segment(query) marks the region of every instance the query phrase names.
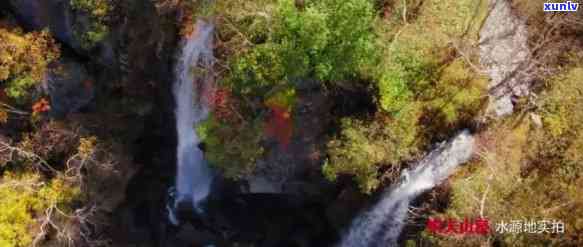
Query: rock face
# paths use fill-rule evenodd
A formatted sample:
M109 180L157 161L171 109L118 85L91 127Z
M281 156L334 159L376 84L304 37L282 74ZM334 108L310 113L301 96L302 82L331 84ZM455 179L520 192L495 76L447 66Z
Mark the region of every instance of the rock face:
M47 91L51 99L51 115L58 117L61 117L69 113L73 113L90 103L94 96L95 91L94 80L88 73L84 65L72 59L66 58L62 58L56 66L54 70L50 72L45 88Z
M320 149L326 143L326 132L329 125L331 106L331 102L318 90L299 90L297 101L292 113L293 133L289 144L285 148L274 140L270 141L269 150L265 158L258 162L256 172L246 180L249 182L249 193L282 193L303 195L318 194L318 190L323 188L319 168L322 157Z
M259 246L330 246L332 240L335 236L328 231L329 227L327 222L323 219L324 207L319 203L297 196L278 194L239 194L208 201L204 215L198 218L198 225L207 230L214 233L232 246L236 243L255 243ZM192 220L197 221L196 217Z
M75 23L79 21L78 19L87 18L81 16L75 15L70 7L68 0L9 0L15 14L20 22L24 23L27 28L38 30L48 28L58 40L69 45L74 49L80 49L80 44L75 40L73 27Z
M531 53L527 45L528 35L524 20L522 20L513 14L511 8L510 3L506 0L491 0L491 11L480 33L480 62L492 80L489 85L490 95L490 102L488 111L499 117L512 113L514 108L512 100L513 97L519 97L528 95L533 76L525 72L530 64L531 58Z
M91 31L92 23L91 17L86 12L73 10L70 4L70 0L4 0L9 7L16 18L25 28L33 30L39 30L48 29L55 38L79 54L83 55L107 67L116 67L116 42L118 42L117 31L119 31L119 27L110 27L110 35L91 48L84 47L79 35Z

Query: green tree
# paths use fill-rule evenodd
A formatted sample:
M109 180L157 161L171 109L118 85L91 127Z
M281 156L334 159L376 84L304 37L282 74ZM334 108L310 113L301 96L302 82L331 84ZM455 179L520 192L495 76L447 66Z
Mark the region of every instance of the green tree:
M265 86L283 84L296 80L316 79L322 82L338 84L346 80L357 78L364 67L374 62L374 34L372 26L375 17L371 1L352 0L344 1L337 0L307 1L304 8L298 9L293 0L280 0L275 11L273 25L265 40L255 45L250 51L234 61L232 67L233 73L230 83L237 91L246 92L265 92Z
M397 177L401 163L412 158L417 151L425 149L433 139L443 140L461 125L470 121L479 113L484 103L487 79L477 73L470 64L472 57L464 57L456 51L455 43L461 40L469 42L476 41L478 20L484 17L486 6L483 2L430 0L421 4L414 0L409 4L395 3L393 14L403 14L404 18L389 18L378 22L376 44L381 57L377 65L370 71L378 93L377 101L379 111L378 115L386 115L387 121L369 120L351 120L342 124L339 135L330 142L328 153L330 157L324 167L324 171L328 178L333 179L339 174L354 175L361 189L366 192L370 192L380 185L384 179ZM450 13L449 9L458 9L457 13ZM406 14L404 9L410 9L413 13Z
M238 103L232 105L236 112L240 112L243 119L233 122L226 122L219 118L211 119L198 129L205 133L209 159L217 165L226 167L227 174L238 177L251 171L257 158L263 153L260 141L265 139L263 126L270 114L270 106L276 101L291 112L294 107L295 90L298 83L314 80L324 85L338 86L350 80L364 77L364 69L375 61L374 48L375 37L372 24L375 18L372 1L352 0L344 1L338 0L306 1L304 5L298 8L293 0L266 1L225 1L216 3L215 10L222 24L218 26L219 34L223 36L230 47L223 52L231 56L223 59L229 68L219 85L232 92L232 99ZM280 92L294 92L288 94Z
M417 105L409 105L401 111L399 117L395 119L391 119L385 116L371 121L365 121L348 118L342 120L340 135L328 142L328 158L323 168L324 175L329 179L334 181L340 175L353 175L361 190L366 193L372 192L386 179L395 179L400 171L400 163L404 160L410 159L418 150L418 143L423 137L419 135L417 122L419 117L420 110ZM387 171L383 174L379 173L382 168Z

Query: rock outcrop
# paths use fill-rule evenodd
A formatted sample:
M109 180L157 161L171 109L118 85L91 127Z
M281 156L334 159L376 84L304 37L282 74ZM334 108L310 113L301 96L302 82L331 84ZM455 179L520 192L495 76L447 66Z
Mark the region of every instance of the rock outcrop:
M93 21L88 13L73 9L69 0L5 0L11 11L21 25L30 30L39 30L48 29L56 39L76 52L76 53L87 57L103 66L110 67L115 67L117 60L116 49L116 44L118 41L118 34L121 30L121 26L115 27L108 27L111 29L108 35L102 40L91 47L84 46L81 36L85 33L92 31Z
M19 21L28 29L37 30L47 29L60 41L66 44L78 52L83 50L81 42L76 36L76 31L83 31L89 28L89 15L74 11L71 7L69 0L9 0L13 12Z
M329 116L332 105L330 99L325 97L319 90L300 90L292 115L293 132L289 145L284 146L274 140L268 140L268 151L265 157L259 161L254 174L246 179L249 183L249 193L281 193L303 195L314 195L326 187L323 183L323 179L319 171L320 163L323 157L321 150L326 141L326 132L332 118Z
M525 21L514 15L511 8L510 3L506 0L492 0L490 4L491 11L480 33L480 62L491 79L489 86L490 102L488 111L499 117L513 113L514 108L513 101L513 97L520 97L528 95L533 76L525 72L531 61L531 53L527 44L528 39L528 35Z
M91 102L94 97L95 91L95 80L87 71L84 65L70 58L62 58L55 66L55 68L49 73L47 81L44 86L51 99L51 115L57 117L61 117L67 114L76 112Z

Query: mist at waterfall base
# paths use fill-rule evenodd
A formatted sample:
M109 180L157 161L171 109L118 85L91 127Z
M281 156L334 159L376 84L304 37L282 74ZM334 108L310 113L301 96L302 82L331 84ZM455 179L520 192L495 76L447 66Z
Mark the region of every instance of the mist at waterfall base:
M447 143L443 143L430 153L422 160L410 171L404 172L400 183L384 192L379 202L370 209L362 213L354 220L348 231L339 244L340 247L365 247L388 246L396 246L397 242L405 223L410 202L425 191L429 190L440 183L452 174L459 165L468 161L471 157L473 151L474 141L472 135L466 130L459 134Z
M175 188L171 188L170 196L174 202L167 205L169 220L176 226L179 222L175 210L185 204L192 207L197 213L202 213L201 203L209 196L213 176L212 172L204 158L204 154L198 146L200 141L195 131L195 125L208 116L208 104L202 96L206 95L200 90L208 89L211 85L197 85L196 90L194 84L196 82L207 84L212 81L199 78L205 75L196 74L194 67L209 68L213 61L212 38L214 28L212 24L200 20L196 22L195 31L183 40L181 52L175 70L175 80L173 89L176 105L175 111L177 135L178 142L176 151L177 161Z

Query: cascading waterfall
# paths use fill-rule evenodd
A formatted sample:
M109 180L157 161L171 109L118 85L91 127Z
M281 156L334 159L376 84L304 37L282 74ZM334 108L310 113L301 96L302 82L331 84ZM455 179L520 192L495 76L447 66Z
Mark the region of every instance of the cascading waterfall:
M473 137L466 129L449 142L443 143L429 154L422 160L410 171L404 171L401 183L389 189L383 194L382 198L374 207L358 216L352 224L347 234L342 240L339 246L344 247L363 247L386 246L396 246L398 238L404 226L410 202L421 193L432 188L440 183L454 172L456 167L468 161L471 157L474 145Z
M174 224L178 224L178 220L175 214L175 210L179 204L192 203L192 207L198 212L202 211L200 204L209 194L213 176L209 167L204 158L202 150L198 147L199 139L194 128L197 123L208 116L209 108L208 100L205 96L212 87L210 77L203 71L210 68L214 60L212 48L212 37L214 26L210 23L200 20L196 24L194 32L184 39L181 54L175 70L175 81L173 89L176 104L175 113L178 144L177 149L177 166L174 202L173 208L169 208L169 218Z

